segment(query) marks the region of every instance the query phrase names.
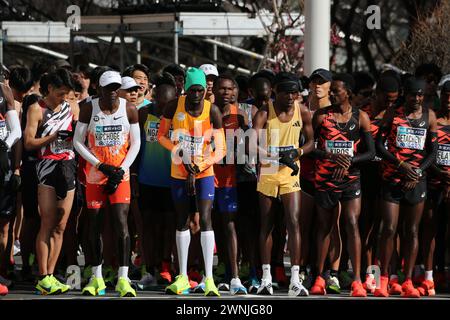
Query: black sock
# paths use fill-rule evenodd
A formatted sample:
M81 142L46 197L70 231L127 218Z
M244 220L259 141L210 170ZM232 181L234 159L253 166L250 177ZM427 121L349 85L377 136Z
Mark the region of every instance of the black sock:
M41 275L40 277L39 275L39 280L43 280L46 276L47 278L47 275Z
M300 266L300 270L299 270L301 274L302 272L306 274L307 272L307 266Z

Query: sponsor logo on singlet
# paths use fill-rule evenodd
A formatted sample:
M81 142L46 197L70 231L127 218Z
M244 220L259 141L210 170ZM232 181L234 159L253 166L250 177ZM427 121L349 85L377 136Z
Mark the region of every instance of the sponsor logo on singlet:
M424 148L427 131L427 129L421 128L414 128L399 126L397 130L396 144L398 148L412 149L419 150L423 150Z
M342 154L347 155L353 157L354 155L354 141L333 140L326 140L325 147L326 151L335 154Z
M436 161L437 164L443 166L450 166L450 144L438 144L438 151Z
M124 144L124 138L122 132L122 125L108 125L104 126L96 125L95 128L95 146L100 147L108 147L120 145Z

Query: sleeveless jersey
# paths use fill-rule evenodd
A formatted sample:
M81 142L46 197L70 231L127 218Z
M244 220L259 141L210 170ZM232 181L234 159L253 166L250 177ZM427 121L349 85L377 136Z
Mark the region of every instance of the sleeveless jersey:
M190 155L193 163L198 164L202 163L212 152L211 142L213 129L210 118L211 104L208 100L204 100L202 113L197 117L190 115L186 110L185 106L186 100L185 96L179 97L176 111L172 120L173 130L172 140L174 144L178 145ZM183 163L175 163L172 159L171 164L171 177L178 179L187 179L188 173L184 167ZM212 165L210 167L196 176L197 179L210 176L214 176L214 170Z
M143 129L141 139L141 151L139 167L138 181L142 184L159 187L170 187L170 172L171 152L159 144L157 137L161 117L156 115L155 110L155 106L152 102L149 106L143 106L148 108L148 114ZM171 129L169 132L169 137L173 134Z
M437 127L438 143L438 151L435 163L438 168L447 172L450 172L450 125L440 125L439 122ZM442 176L436 176L430 169L430 175L429 184L436 189L443 184Z
M48 108L43 100L39 100L38 103L41 108L43 116L41 124L37 131L36 137L41 138L46 137L58 131L62 130L73 131L73 114L69 103L65 101L61 104L60 110L56 112ZM75 155L73 149L73 138L68 138L64 140L58 139L43 147L38 152L38 158L41 159L66 160L74 159Z
M0 85L0 140L1 140L5 141L9 135L10 133L10 129L6 121L7 106L7 102L5 97L3 91L2 85Z
M333 113L337 110L335 106L330 106L325 109L326 115L318 129L319 133L317 144L317 149L326 151L332 153L339 153L346 154L353 157L357 154L360 141L360 134L359 117L360 111L356 108L352 108L352 115L348 122L344 123L337 123L333 117ZM341 191L351 184L358 180L360 176L360 171L358 167L350 166L348 175L344 177L342 181L336 181L332 178L334 170L338 165L334 162L328 159L317 159L315 169L315 182L316 188L320 191L328 191L338 189Z
M391 153L400 161L404 161L414 166L419 167L423 161L427 153L425 146L427 133L429 125L428 109L423 108L422 115L419 119L408 119L406 116L404 106L396 111L392 123L390 131L387 135L387 150ZM397 165L396 165L383 159L382 163L383 179L390 182L397 183L406 178L406 175L399 171Z
M112 114L106 114L100 109L99 98L91 100L92 106L92 113L88 128L88 147L90 151L100 162L119 167L125 158L129 147L130 125L127 114L126 107L126 100L119 97L119 108ZM107 181L107 177L88 162L86 164L86 178L88 183L93 184L105 184ZM126 171L123 180L129 180L129 170Z
M226 164L227 158L228 157L222 158L223 164L214 164L215 186L219 188L228 187L236 187L236 164ZM223 117L223 127L225 131L225 136L227 136L227 131L239 129L238 109L236 105L231 105L229 114ZM234 150L234 141L226 141L227 145L227 150ZM232 160L234 163L234 159L230 159L227 161Z
M281 122L277 115L272 100L269 103L269 110L266 125L266 131L267 151L271 156L276 155L283 151L294 149L298 149L302 127L303 124L300 111L300 107L296 101L294 104L294 111L291 120L287 122ZM278 160L269 160L267 164L262 163L261 166L260 174L273 174L277 172L273 172L273 165L279 166L278 167L278 173L285 175L290 176L292 170L284 165L279 163ZM299 161L297 159L296 164L300 167Z

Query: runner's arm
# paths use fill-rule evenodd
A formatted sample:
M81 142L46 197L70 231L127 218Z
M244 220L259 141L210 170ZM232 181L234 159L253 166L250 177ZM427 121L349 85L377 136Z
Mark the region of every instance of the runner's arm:
M261 146L262 141L259 141L260 136L262 136L261 131L265 127L267 120L268 115L268 111L266 107L262 107L255 115L253 119L253 126L249 140L248 151L250 163L255 163L256 165L256 160L259 155L260 158L268 158L267 151L267 145ZM267 144L267 141L264 142Z
M82 157L88 162L92 165L96 167L101 163L90 151L85 144L88 127L88 123L89 123L92 111L92 103L85 103L83 107L80 108L79 120L76 126L73 140L73 144L75 149L80 155Z
M127 154L124 160L121 165L121 168L126 172L133 163L137 156L139 152L141 143L140 136L139 119L138 112L135 106L131 104L127 104L127 114L130 124L130 146L128 150Z
M314 134L312 124L311 114L310 112L305 105L301 104L300 107L302 120L303 122L303 136L304 136L306 141L305 141L304 145L300 148L304 152L299 152L300 156L307 154L313 151L314 149Z
M2 90L6 100L7 106L7 111L5 115L6 121L11 131L5 141L9 149L21 138L22 134L18 113L16 110L15 105L13 94L10 88L2 84Z
M390 132L393 118L392 112L385 112L385 113L381 122L380 128L377 134L376 139L376 149L377 153L384 159L395 164L395 165L399 166L401 162L390 152L385 148L385 142L389 133Z
M165 148L172 152L175 147L175 145L168 136L169 131L171 126L172 120L176 110L178 101L179 100L175 99L168 104L164 110L162 119L161 119L159 128L157 136L158 142Z
M428 153L426 157L420 166L420 169L423 171L427 169L428 167L434 163L437 155L438 150L437 135L437 121L436 116L433 110L429 110L429 121L430 125L428 134L426 140L427 138L426 144L428 151Z
M359 154L352 158L352 164L356 164L362 162L372 160L375 156L376 152L375 151L375 146L373 138L371 132L370 124L370 120L366 112L360 110L360 126L361 134L367 149L365 152Z
M57 139L57 132L54 133L42 138L36 138L37 129L42 118L42 111L40 106L36 103L29 107L27 114L27 123L24 134L24 145L26 150L33 150L38 149L49 144Z
M312 127L314 135L314 141L318 140L319 133L319 129L318 129L322 122L325 116L322 110L324 109L318 109L314 114L312 120ZM313 157L317 159L324 159L328 157L328 153L324 150L319 149L315 147L312 152Z

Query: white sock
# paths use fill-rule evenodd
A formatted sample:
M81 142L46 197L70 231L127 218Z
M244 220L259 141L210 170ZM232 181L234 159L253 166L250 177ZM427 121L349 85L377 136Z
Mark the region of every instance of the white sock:
M129 267L127 266L119 266L118 273L118 278L122 277L128 279L128 273Z
M391 275L390 276L390 280L397 279L398 279L398 275L394 274L393 274Z
M291 284L294 283L298 283L300 281L299 278L299 266L297 265L293 265L291 268Z
M102 266L101 264L97 266L93 266L92 269L92 274L97 278L103 278L102 273Z
M180 274L183 275L187 276L187 270L188 254L191 237L190 232L190 230L180 231L176 230L176 242L178 255L179 265Z
M205 267L205 275L208 279L209 278L213 276L213 262L214 252L215 240L214 231L210 230L212 231L205 231L201 232L201 243L204 261Z
M263 264L262 266L263 274L262 278L267 280L271 280L272 278L270 268L271 270L270 264Z
M428 280L433 281L433 270L429 270L431 271L425 271L425 280Z

